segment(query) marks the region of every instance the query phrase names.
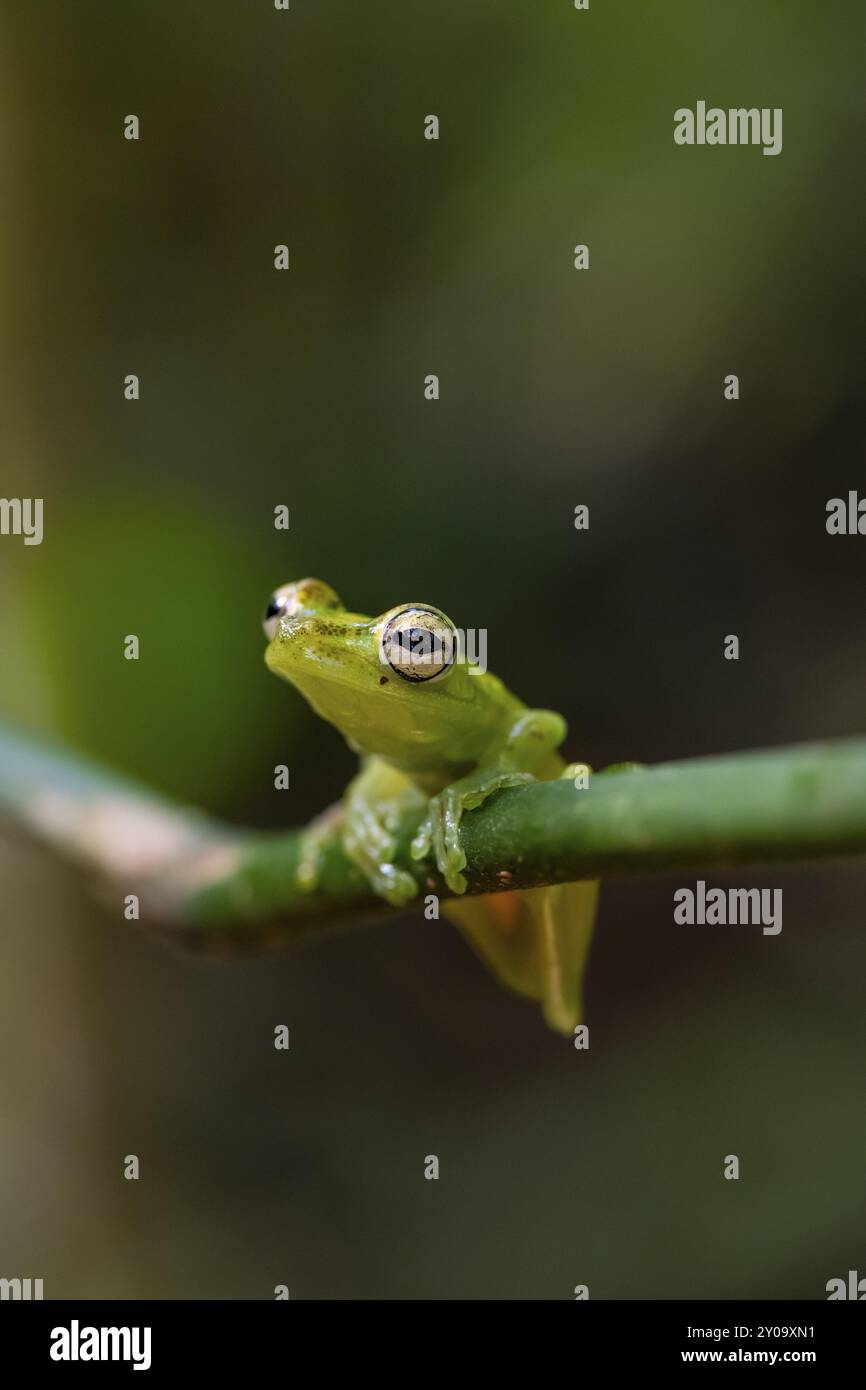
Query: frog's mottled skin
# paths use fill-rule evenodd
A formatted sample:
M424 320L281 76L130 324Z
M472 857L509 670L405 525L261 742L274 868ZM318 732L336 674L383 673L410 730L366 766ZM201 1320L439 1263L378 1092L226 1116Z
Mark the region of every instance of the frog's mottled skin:
M469 666L457 662L443 680L421 683L405 679L380 659L380 637L387 620L405 608L431 606L403 604L376 618L347 611L331 588L319 580L307 579L282 587L265 660L271 670L296 686L317 713L337 727L361 758L361 769L347 788L338 816L328 816L309 834L299 874L310 887L316 882L321 838L335 834L382 898L401 906L419 892L414 878L394 862L395 830L406 808L425 806L427 811L411 848L415 860L431 856L454 894L463 894L466 885L459 827L463 811L480 805L493 791L528 780L557 778L567 771L556 751L566 733L565 721L556 712L528 709L491 673L470 674ZM595 915L597 884L589 882L447 900L442 908L506 985L540 1001L546 1021L557 1031L571 1032L581 1019L581 983Z

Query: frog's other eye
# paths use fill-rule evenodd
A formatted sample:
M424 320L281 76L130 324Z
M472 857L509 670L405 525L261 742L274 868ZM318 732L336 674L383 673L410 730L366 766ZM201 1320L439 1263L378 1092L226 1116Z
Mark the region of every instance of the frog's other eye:
M412 606L396 611L384 623L380 638L380 660L403 679L412 682L426 682L444 678L450 673L457 656L457 631L447 618L437 610Z
M262 621L263 629L268 641L273 641L281 620L286 614L290 599L289 595L284 589L276 591L270 598Z
M305 613L339 609L341 605L339 597L329 585L317 579L309 578L284 584L276 590L269 601L263 620L263 629L269 641L273 640L283 619Z

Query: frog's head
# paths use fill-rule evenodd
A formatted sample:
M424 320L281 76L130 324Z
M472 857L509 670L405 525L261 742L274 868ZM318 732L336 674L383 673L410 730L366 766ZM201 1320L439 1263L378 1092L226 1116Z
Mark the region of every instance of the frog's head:
M347 611L335 591L322 581L306 579L281 586L271 597L264 619L267 667L297 687L317 713L340 729L358 751L378 754L410 773L472 765L491 736L490 692L500 684L491 676L470 675L468 665L458 660L457 632L450 620L432 604L401 604L376 618Z

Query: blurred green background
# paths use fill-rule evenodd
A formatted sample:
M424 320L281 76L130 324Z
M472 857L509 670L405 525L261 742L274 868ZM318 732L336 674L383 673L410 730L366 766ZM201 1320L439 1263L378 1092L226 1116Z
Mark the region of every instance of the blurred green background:
M862 484L860 382L863 111L855 3L602 3L578 14L568 0L297 1L283 14L265 0L153 0L147 5L16 0L2 8L0 439L3 495L45 497L43 546L0 539L0 700L3 717L92 754L172 795L241 823L299 824L339 794L355 764L339 737L264 669L260 611L275 585L309 573L327 579L353 608L375 613L407 599L436 602L461 626L488 628L490 666L527 701L566 713L571 758L654 761L864 731L863 540L825 535L825 500ZM0 1276L44 1277L46 1297L270 1297L279 1282L296 1298L569 1298L579 1282L595 1297L814 1297L864 1259L864 869L849 864L757 870L712 882L784 888L783 933L674 926L671 896L687 875L606 884L588 984L589 1054L546 1032L536 1011L498 989L449 925L412 914L276 956L223 965L183 957L89 900L83 883L35 849L0 845ZM784 108L784 150L676 148L672 112L695 102ZM273 791L274 763L291 765L292 792ZM724 634L741 636L740 662L722 660ZM741 1156L740 1183L722 1180L725 1154ZM291 271L273 270L274 244L291 246ZM276 1023L291 1027L291 1052L273 1051ZM141 401L123 400L126 373L141 375ZM120 656L128 632L142 639L138 664ZM276 504L291 507L291 532L272 529ZM143 1177L124 1182L122 1156L135 1152ZM741 401L722 400L727 373L740 375ZM441 1181L423 1180L425 1154L440 1156ZM572 529L576 504L590 505L590 532ZM424 401L423 378L440 374L441 400ZM590 271L572 269L577 242L590 245ZM141 118L139 143L122 139L127 113ZM442 121L438 144L422 139L428 112Z

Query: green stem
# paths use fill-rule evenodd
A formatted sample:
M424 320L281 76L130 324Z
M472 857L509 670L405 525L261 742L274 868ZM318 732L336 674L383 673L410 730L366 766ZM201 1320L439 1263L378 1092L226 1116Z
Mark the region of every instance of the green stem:
M568 781L534 784L502 791L464 818L462 834L470 893L673 869L713 869L735 865L853 854L866 852L866 739L856 739L729 755L593 776L589 789L578 790ZM300 889L295 876L303 831L271 833L234 831L194 812L181 810L68 753L51 751L0 728L0 812L79 864L96 872L105 891L115 895L139 894L143 921L155 921L192 943L231 950L282 941L335 924L395 912L374 896L334 836L326 842L319 885L311 892ZM420 893L450 894L429 864L413 864L405 854L417 822L414 818L401 827L399 861L416 877Z

